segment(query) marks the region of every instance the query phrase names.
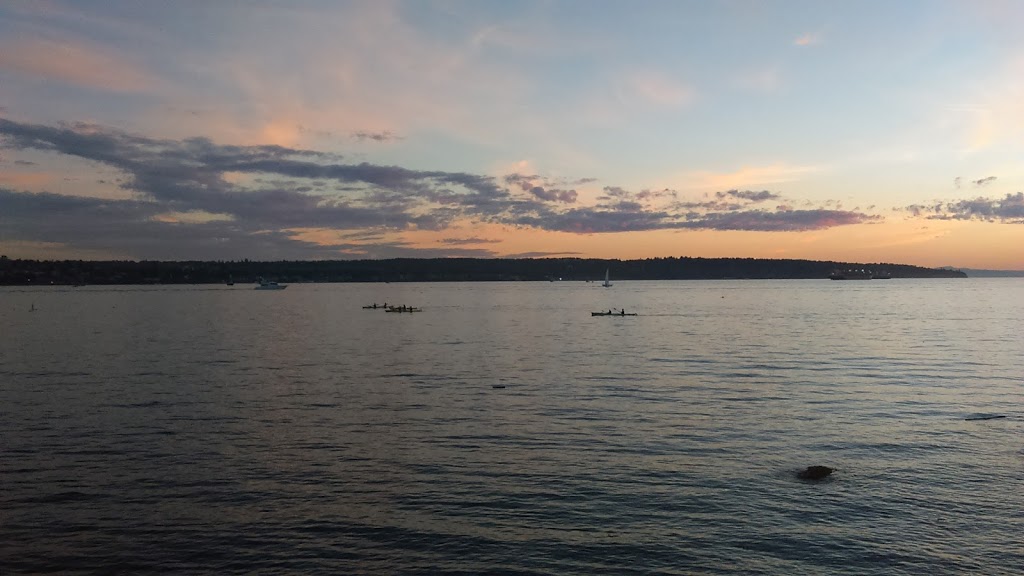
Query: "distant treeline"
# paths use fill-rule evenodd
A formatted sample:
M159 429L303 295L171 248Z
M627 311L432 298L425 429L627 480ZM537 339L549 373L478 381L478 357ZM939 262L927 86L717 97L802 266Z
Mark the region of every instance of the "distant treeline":
M869 270L877 275L887 274L894 278L946 278L967 277L962 271L883 263L859 263L782 259L669 257L638 260L617 260L566 258L531 259L481 259L459 258L313 261L92 261L74 260L50 261L0 258L0 285L167 284L251 283L262 277L282 282L422 282L445 281L602 281L607 268L613 280L784 279L825 279L835 270Z

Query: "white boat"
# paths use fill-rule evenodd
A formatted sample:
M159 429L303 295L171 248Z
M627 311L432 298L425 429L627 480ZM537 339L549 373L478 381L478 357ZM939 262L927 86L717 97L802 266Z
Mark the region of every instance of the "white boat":
M257 290L282 290L288 287L287 285L283 285L273 281L268 281L260 277L259 284L254 288Z
M609 278L609 269L606 268L606 272L605 279L602 285L604 287L609 288L607 287L612 287L612 283L610 283Z

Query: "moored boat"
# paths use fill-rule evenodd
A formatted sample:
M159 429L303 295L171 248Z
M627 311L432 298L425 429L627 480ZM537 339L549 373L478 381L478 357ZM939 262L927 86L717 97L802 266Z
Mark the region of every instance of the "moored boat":
M873 273L869 270L859 269L857 270L837 270L832 272L829 277L832 280L871 280L873 277Z
M268 281L263 278L260 278L259 283L255 288L257 290L282 290L288 287L286 285L279 284L274 281Z

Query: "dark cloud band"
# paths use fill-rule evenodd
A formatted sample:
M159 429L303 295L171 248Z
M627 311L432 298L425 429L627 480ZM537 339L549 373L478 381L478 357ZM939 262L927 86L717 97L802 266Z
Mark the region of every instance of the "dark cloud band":
M926 205L911 205L904 209L913 215L930 219L953 220L978 220L1019 224L1024 223L1024 192L1019 192L1015 194L1008 194L1000 199L996 199L981 197L971 199L947 202L937 202Z
M217 144L205 138L174 140L149 138L90 124L40 125L0 119L0 148L41 150L88 160L120 172L119 186L132 193L133 200L112 201L51 194L28 194L4 189L2 222L15 232L13 238L83 244L140 257L246 257L248 250L277 250L264 253L316 258L369 250L368 243L317 244L298 240L297 229L326 229L349 233L360 230L443 230L462 220L584 234L679 229L798 231L861 223L878 218L854 211L828 210L752 209L755 204L780 199L774 192L728 190L704 202L679 203L675 190L630 190L609 186L594 206L580 206L578 191L567 186L592 182L589 178L572 181L513 174L501 178L462 172L412 170L400 166L344 162L342 155L276 146L238 146ZM167 212L217 214L219 219L197 223L173 223L156 217ZM365 237L383 257L415 253L414 247L385 241ZM481 248L461 248L458 242L446 242L433 253L490 256L494 253ZM28 219L42 219L61 223L29 231ZM182 252L170 254L157 241L175 243Z

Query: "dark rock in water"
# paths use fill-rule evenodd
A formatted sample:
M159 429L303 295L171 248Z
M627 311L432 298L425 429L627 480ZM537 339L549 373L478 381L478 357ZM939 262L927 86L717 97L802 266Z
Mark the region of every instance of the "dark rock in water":
M833 468L822 466L811 466L804 470L797 473L797 477L806 480L819 480L824 478L831 474L834 470Z

